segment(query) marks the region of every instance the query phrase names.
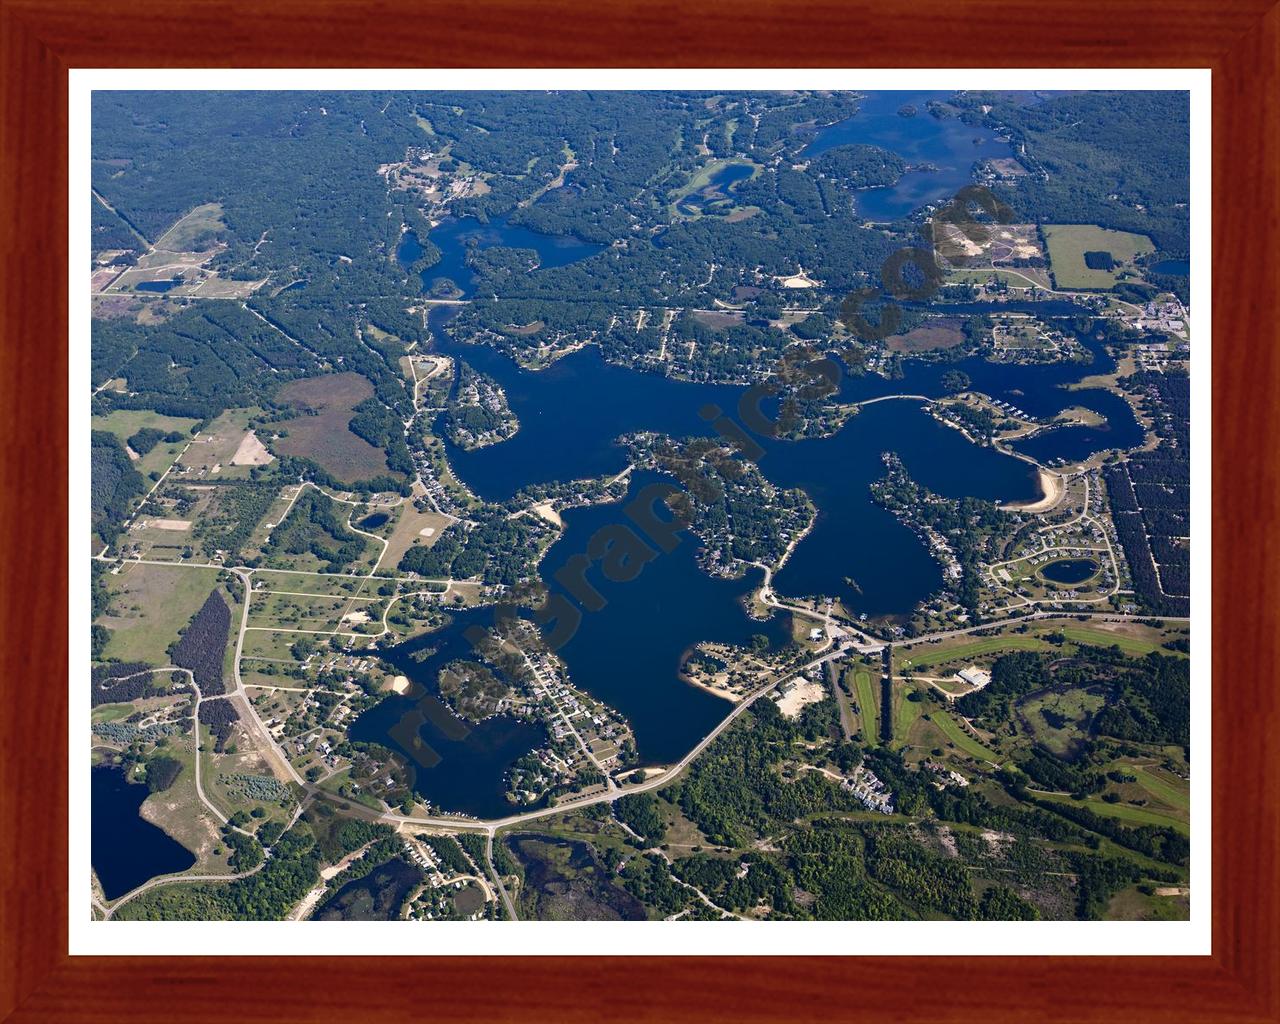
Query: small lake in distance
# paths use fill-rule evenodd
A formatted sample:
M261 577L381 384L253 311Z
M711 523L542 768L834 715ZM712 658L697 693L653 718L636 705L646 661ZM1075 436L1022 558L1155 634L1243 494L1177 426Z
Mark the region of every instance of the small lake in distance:
M1066 559L1048 563L1040 568L1040 572L1043 577L1051 582L1067 585L1077 584L1089 579L1099 570L1099 564L1091 559Z

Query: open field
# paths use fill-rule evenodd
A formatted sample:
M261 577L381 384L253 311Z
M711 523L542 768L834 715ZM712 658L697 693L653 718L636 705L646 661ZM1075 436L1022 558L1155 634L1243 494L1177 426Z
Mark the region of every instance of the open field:
M249 476L249 466L233 466L233 461L248 432L248 423L254 417L261 414L261 410L254 408L227 409L197 436L180 461L182 465L189 468L187 480L197 480L212 476L222 478L242 479Z
M968 268L954 269L947 273L946 283L967 283L981 285L995 280L1013 289L1027 289L1036 286L1047 289L1052 288L1046 269L1037 267L1020 267L1007 269L985 268Z
M107 573L103 577L112 596L111 605L112 613L97 620L113 632L104 652L105 657L161 665L169 663L167 649L205 601L216 582L217 570L126 563L118 574Z
M213 236L225 227L222 206L216 202L199 205L182 217L155 242L155 249L178 253L191 251L197 248L208 248Z
M1054 648L1042 636L1049 633L1062 633L1069 643L1105 647L1118 646L1129 656L1142 656L1155 651L1172 656L1182 656L1161 647L1164 638L1171 633L1154 627L1132 622L1101 622L1085 625L1073 619L1067 618L1062 620L1044 619L1029 623L1027 633L1008 632L1002 635L976 638L965 635L946 639L936 644L904 645L895 649L895 672L907 667L916 671L939 665L972 660L982 656L1018 650L1049 650Z
M157 429L166 432L177 432L184 435L182 440L177 442L160 441L147 453L134 462L135 468L145 475L155 472L162 473L167 470L191 438L190 431L199 421L191 418L167 416L148 410L116 410L105 416L94 416L91 421L92 429L109 431L127 446L129 438L143 428Z
M923 702L908 699L908 694L918 691L918 687L908 684L894 683L892 707L893 715L893 733L895 745L899 746L906 742L912 726L926 708Z
M419 512L410 500L399 506L399 514L392 531L387 540L387 547L380 563L382 569L394 569L408 550L414 546L430 547L436 543L445 529L451 525L452 520L448 517L430 510Z
M918 670L940 664L969 660L978 656L998 652L1021 650L1048 650L1051 646L1039 637L1022 635L987 637L972 641L966 637L953 638L963 642L953 643L946 640L937 645L919 645L895 654L895 668L908 668Z
M986 762L998 763L1003 760L1000 755L983 745L966 733L958 722L947 712L935 706L929 710L930 720L956 748L976 759Z
M880 705L878 680L874 678L869 670L859 667L854 673L854 690L856 694L864 741L868 745L875 745L879 739L879 723Z
M330 574L316 575L259 569L254 571L254 603L258 602L264 594L279 591L315 595L349 596L358 592L365 581L363 576Z
M958 326L949 323L918 327L903 334L891 336L885 340L885 346L889 351L901 353L916 353L953 348L963 343L964 335Z
M1045 235L1052 274L1058 289L1110 289L1117 281L1117 270L1131 265L1136 256L1154 251L1154 245L1147 236L1107 229L1094 225L1044 225L1042 229ZM1085 252L1106 252L1111 254L1117 269L1090 269L1085 262Z
M373 387L367 378L351 371L290 382L281 389L277 397L280 402L315 411L275 425L276 429L288 434L274 440L271 445L277 452L310 459L340 480L349 482L371 478L389 473L384 452L350 431L348 426L354 414L354 407L373 394Z
M274 594L263 597L256 595L250 609L250 627L275 626L297 629L329 630L336 629L343 614L352 599L348 597L333 597L323 596L305 597L286 594ZM366 605L372 602L360 599L355 607Z
M1179 810L1189 811L1190 806L1189 784L1184 781L1171 777L1161 769L1145 765L1130 764L1118 765L1122 770L1137 776L1139 785L1159 801Z
M140 815L162 829L197 856L197 861L189 870L194 873L224 873L229 871L227 847L222 843L219 828L221 824L200 800L196 790L194 737L187 734L166 747L164 753L181 761L182 769L169 789L149 795L140 808Z
M1114 804L1091 797L1083 801L1076 801L1069 796L1036 792L1037 798L1057 803L1083 805L1093 812L1135 825L1154 825L1173 828L1185 835L1190 833L1188 823L1174 816L1142 807L1137 807L1123 802Z

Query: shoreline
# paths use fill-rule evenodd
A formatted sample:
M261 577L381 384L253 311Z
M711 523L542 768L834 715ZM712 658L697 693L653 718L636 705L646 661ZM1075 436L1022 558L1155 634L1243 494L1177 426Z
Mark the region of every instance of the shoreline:
M1066 489L1065 482L1061 476L1051 472L1042 466L1038 466L1039 480L1043 495L1038 501L1003 505L1002 507L1009 510L1033 513L1040 513L1050 511L1060 503L1065 495Z

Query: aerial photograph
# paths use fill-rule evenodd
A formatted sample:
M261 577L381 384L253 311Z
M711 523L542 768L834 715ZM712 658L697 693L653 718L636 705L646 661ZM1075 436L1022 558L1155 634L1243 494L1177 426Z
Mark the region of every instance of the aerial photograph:
M80 621L72 704L89 701L87 839L93 921L1028 921L1189 921L1191 901L1191 114L1187 91L94 91L91 112L91 260L71 287L91 290L90 408L88 494L91 622Z

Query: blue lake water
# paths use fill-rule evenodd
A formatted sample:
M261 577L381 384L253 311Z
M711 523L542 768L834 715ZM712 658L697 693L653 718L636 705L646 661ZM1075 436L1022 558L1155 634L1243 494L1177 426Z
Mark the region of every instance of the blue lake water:
M1190 261L1186 259L1168 259L1152 264L1149 269L1154 273L1173 276L1190 276Z
M171 280L165 280L163 281L146 281L140 282L135 285L135 290L140 291L162 293L168 292L182 282Z
M1049 581L1061 584L1068 585L1080 583L1092 577L1099 569L1099 564L1091 559L1066 559L1049 563L1040 568L1040 573Z
M430 240L442 253L441 260L421 273L424 290L430 293L437 284L446 279L454 283L464 296L470 296L475 283L474 272L466 262L470 249L497 247L535 250L541 269L562 266L599 252L606 247L569 236L551 236L509 223L506 217L497 217L484 224L473 218L447 218L430 231ZM410 266L421 256L423 248L415 233L407 230L402 236L396 256L402 265Z
M874 221L891 221L907 215L924 204L949 199L960 188L972 182L972 167L977 160L1011 156L1011 147L987 127L966 125L957 118L937 119L925 109L930 100L945 100L949 94L942 92L895 91L869 93L854 116L821 129L802 154L811 158L838 146L854 144L875 145L899 154L909 166L934 169L907 170L894 185L860 190L855 201L858 213ZM902 117L897 111L908 103L919 108L915 117Z
M775 485L802 488L818 507L817 523L773 580L779 595L831 595L873 618L903 616L942 584L941 569L918 538L870 500L869 485L885 473L880 453L895 451L918 482L943 495L1007 501L1031 500L1040 494L1033 465L971 442L923 412L919 401L902 399L868 405L833 437L795 442L761 439L760 469ZM685 536L674 552L655 558L631 582L609 583L591 569L587 577L607 602L600 611L585 611L570 640L558 649L575 683L625 714L635 729L638 751L646 763L669 763L679 758L725 714L727 703L679 679L680 661L698 639L745 644L756 633L779 645L790 635L784 617L756 623L746 616L741 599L758 584L758 575L736 581L712 579L696 567L696 539ZM456 475L484 499L503 501L530 484L597 477L624 469L627 454L615 441L628 432L646 429L681 438L715 433L698 411L710 403L733 413L744 390L738 386L691 384L607 364L593 346L570 355L539 372L526 371L493 348L456 343L443 329L454 310L440 307L429 315L433 349L463 358L501 384L522 426L514 438L470 453L445 444ZM970 375L972 387L1046 420L1069 406L1086 406L1105 416L1104 426L1048 429L1017 445L1017 450L1042 462L1080 459L1102 449L1140 444L1142 431L1125 400L1103 389L1068 391L1065 385L1114 368L1097 337L1081 336L1092 363L1025 366L991 363L977 357L947 364L906 360L902 379L846 376L840 397L848 402L901 393L940 397L944 372L955 367ZM981 157L1008 155L1008 147L986 130L929 116L924 105L936 92L872 95L855 117L819 132L807 155L849 142L869 142L899 151L910 163L933 163L939 170L910 172L896 186L859 193L860 210L870 217L891 220L968 183L973 162ZM438 806L486 817L510 813L502 777L515 759L543 742L542 728L504 715L458 732L427 721L420 735L441 757L440 764L419 770L415 786ZM496 220L484 227L473 221L446 221L430 233L444 258L423 274L425 290L446 276L469 294L475 281L465 263L468 244L534 248L543 266L564 265L600 250L579 240L551 238ZM393 647L386 655L398 670L433 692L439 666L470 651L460 632L470 623L492 621L491 609L462 613L446 630ZM567 530L546 554L540 573L552 591L564 591L554 575L605 525L630 523L623 503L563 511ZM930 309L951 314L1033 311L1066 327L1088 312L1066 302L932 305ZM399 746L387 733L414 703L394 696L360 717L352 737ZM730 167L711 183L711 192L723 195L751 169ZM398 255L410 263L422 252L415 236L406 232ZM628 501L657 476L638 472L631 479ZM907 102L921 110L913 119L896 113ZM410 657L426 647L438 650L424 661Z
M91 770L91 861L107 900L114 900L156 876L187 870L196 862L196 856L159 828L141 817L139 811L150 792L145 785L128 783L121 768L98 766Z
M463 634L471 624L488 625L494 621L492 608L457 612L445 628L381 650L379 655L414 684L409 694L391 696L359 716L349 729L351 740L381 744L406 755L415 770L414 787L420 794L443 808L484 817L497 817L511 812L514 806L505 800L505 773L517 759L545 742L546 732L540 725L508 715L494 716L475 724L449 714L437 699L421 704L422 695L438 695L437 673L446 663L458 659L475 660L475 652ZM401 739L400 725L407 721L415 724L418 735L433 754L414 753ZM420 716L414 714L419 707L431 713Z

